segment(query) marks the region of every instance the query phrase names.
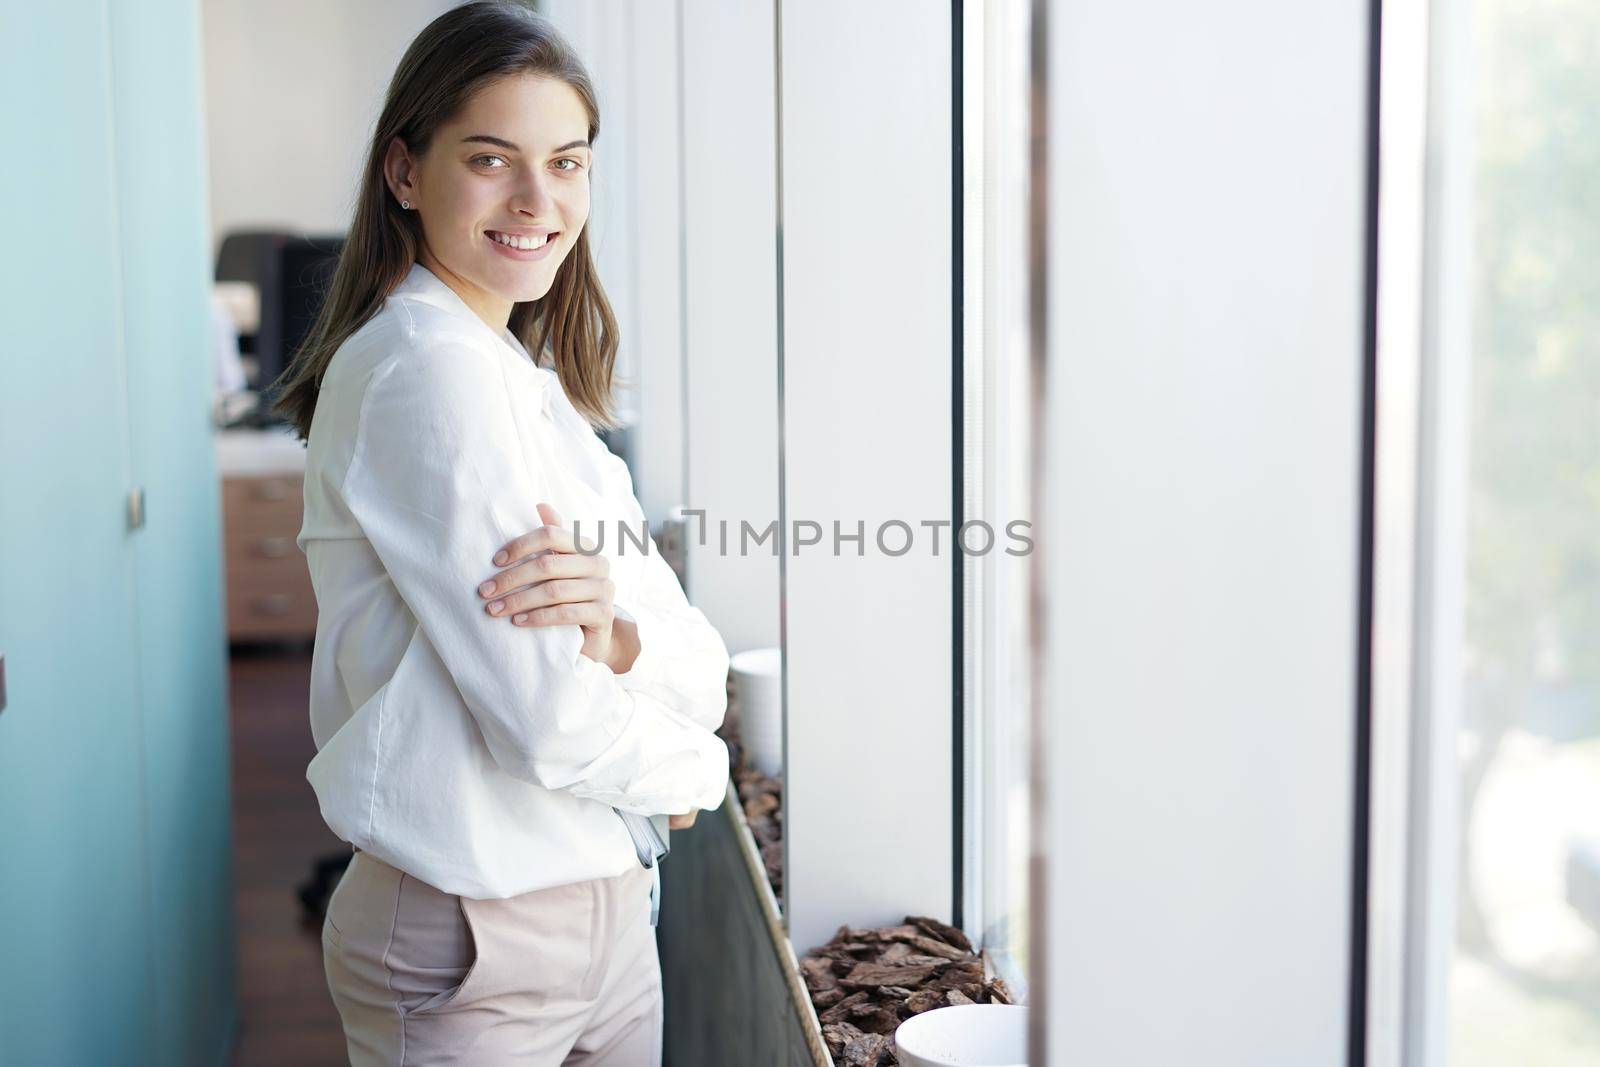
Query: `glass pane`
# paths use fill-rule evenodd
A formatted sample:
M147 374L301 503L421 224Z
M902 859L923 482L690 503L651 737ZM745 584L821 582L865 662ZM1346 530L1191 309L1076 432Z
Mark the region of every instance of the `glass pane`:
M1473 11L1475 252L1464 669L1459 739L1462 837L1456 949L1450 975L1450 1062L1460 1067L1576 1065L1600 1063L1600 5L1588 0L1477 0Z

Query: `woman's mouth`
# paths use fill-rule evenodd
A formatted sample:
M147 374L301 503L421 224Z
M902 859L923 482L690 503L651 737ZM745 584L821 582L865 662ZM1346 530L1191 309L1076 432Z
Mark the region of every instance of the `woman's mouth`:
M541 259L548 255L557 243L560 236L559 231L536 235L509 234L496 231L485 231L485 236L499 253L509 258L521 261L532 261Z

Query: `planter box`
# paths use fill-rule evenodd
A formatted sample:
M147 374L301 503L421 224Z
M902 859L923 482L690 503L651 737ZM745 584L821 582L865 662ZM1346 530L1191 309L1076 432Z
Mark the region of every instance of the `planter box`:
M693 828L672 834L670 856L662 863L662 908L657 932L665 999L664 1067L834 1067L770 886L732 783L720 809L702 813Z

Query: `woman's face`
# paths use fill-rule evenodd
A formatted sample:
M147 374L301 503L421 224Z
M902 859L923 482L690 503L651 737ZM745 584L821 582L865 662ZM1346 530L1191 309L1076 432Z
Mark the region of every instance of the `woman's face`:
M398 137L390 145L385 172L396 200L408 200L419 216L424 240L418 260L453 288L471 308L494 327L505 326L514 303L544 298L588 218L592 152L587 142L588 116L576 91L563 81L530 74L504 77L479 91L456 118L438 128L424 158L411 157ZM507 241L522 245L543 243L535 249L512 247Z

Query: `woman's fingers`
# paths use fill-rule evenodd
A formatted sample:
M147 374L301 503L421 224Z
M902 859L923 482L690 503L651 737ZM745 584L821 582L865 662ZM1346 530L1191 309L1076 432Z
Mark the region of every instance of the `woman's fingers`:
M594 550L590 538L575 539L573 533L561 525L561 515L551 506L541 501L537 509L545 524L507 543L494 555L494 562L506 569L482 582L477 589L489 615L510 618L515 625L536 626L576 624L602 631L610 626L615 587L609 576L609 560Z
M668 824L670 830L685 829L690 827L694 824L699 808L683 814L670 814Z
M486 580L478 588L478 595L484 599L500 597L520 588L562 578L609 578L609 564L603 556L586 556L568 553L553 552L517 564Z
M590 556L597 555L597 544L591 536L579 535L575 540L574 533L561 522L559 513L546 504L540 503L538 508L546 523L506 543L494 554L492 562L497 566L506 566L543 551L569 552Z
M515 589L556 578L594 576L603 578L609 576L609 560L602 554L593 551L579 552L571 532L554 524L540 527L509 542L494 557L496 561L505 560L504 571L486 578L478 587L480 597L487 599L503 596ZM560 516L545 504L539 504L541 515L547 518ZM587 537L580 542L588 547L594 545Z
M595 603L608 608L614 599L615 585L608 577L581 576L568 578L554 578L499 596L485 606L490 615L505 616L519 611L563 604Z
M564 603L518 611L510 617L513 625L530 627L574 624L592 628L604 626L608 612L607 606L598 601L588 601L580 603Z

